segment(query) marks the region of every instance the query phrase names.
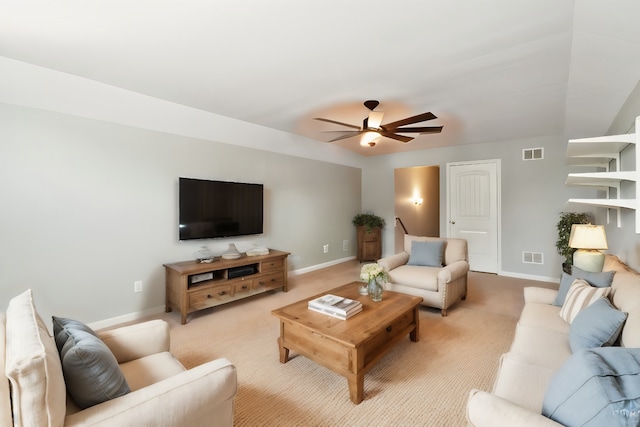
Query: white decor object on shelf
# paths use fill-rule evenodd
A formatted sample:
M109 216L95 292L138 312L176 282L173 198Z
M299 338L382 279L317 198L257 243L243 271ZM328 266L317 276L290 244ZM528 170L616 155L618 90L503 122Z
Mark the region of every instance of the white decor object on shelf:
M572 166L598 167L606 170L602 172L569 173L566 183L570 185L588 186L597 189L606 191L606 198L582 199L569 199L567 202L615 209L618 211L617 218L617 226L622 227L620 209L637 210L640 197L640 182L638 169L640 165L640 149L638 142L640 138L640 116L635 119L635 133L576 139L569 140L567 150L567 163ZM621 152L631 144L635 144L635 170L621 171ZM622 198L621 187L623 182L635 182L635 195L631 198ZM640 233L640 215L636 215L636 233ZM611 188L615 189L615 197L610 197ZM609 211L607 211L607 223L609 219Z
M235 244L231 243L230 243L228 249L224 252L222 253L221 257L224 259L239 259L241 256L240 252L236 248Z
M266 247L255 247L251 249L246 251L246 254L249 256L269 255L269 249Z
M211 252L207 246L201 246L201 249L196 252L195 255L196 259L201 263L210 263L214 260L214 256Z

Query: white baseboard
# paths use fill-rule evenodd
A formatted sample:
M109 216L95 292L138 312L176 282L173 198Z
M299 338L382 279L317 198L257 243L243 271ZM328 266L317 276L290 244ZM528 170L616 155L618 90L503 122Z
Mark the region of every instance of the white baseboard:
M498 274L502 276L518 278L531 280L538 281L554 283L560 283L560 278L533 275L517 273L512 272L500 271Z
M143 318L161 313L165 311L165 306L163 305L138 312L135 312L111 318L95 322L89 323L88 326L93 329L96 330L102 329L129 322L137 320Z
M352 260L356 258L355 256L350 256L352 257L347 257L335 260L329 261L329 262L307 267L300 269L289 271L289 275L297 275L306 273L339 264L348 261Z

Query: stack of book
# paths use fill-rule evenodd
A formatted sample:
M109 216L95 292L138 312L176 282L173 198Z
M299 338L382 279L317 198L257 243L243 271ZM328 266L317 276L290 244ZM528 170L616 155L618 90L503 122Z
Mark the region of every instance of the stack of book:
M362 311L362 306L361 302L338 296L328 294L312 300L308 302L308 309L341 319L345 320Z

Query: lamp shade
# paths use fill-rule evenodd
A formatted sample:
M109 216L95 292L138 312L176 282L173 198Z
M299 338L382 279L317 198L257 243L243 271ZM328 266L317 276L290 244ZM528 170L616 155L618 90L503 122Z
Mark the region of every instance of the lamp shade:
M604 226L600 225L582 224L573 224L570 235L568 247L579 249L604 250L608 249Z

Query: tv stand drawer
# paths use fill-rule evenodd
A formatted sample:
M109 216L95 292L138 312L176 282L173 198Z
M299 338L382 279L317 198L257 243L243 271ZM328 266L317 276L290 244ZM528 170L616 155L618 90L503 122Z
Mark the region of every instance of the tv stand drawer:
M232 296L232 285L221 285L196 291L192 291L189 295L189 307L196 310L211 307L230 300Z

